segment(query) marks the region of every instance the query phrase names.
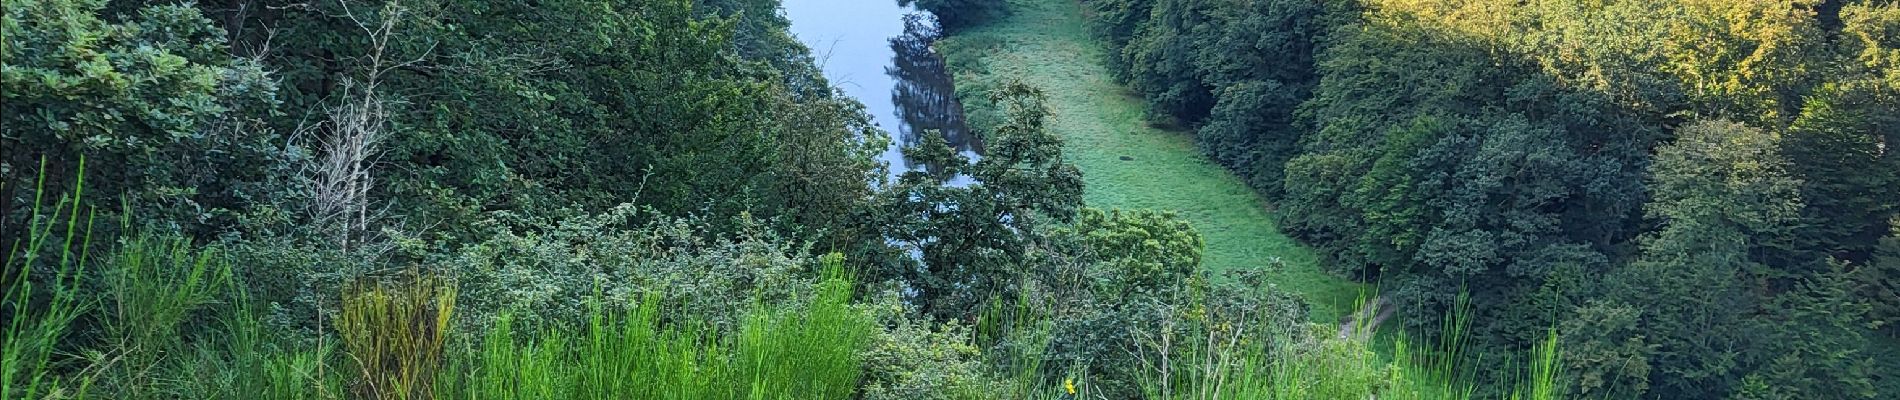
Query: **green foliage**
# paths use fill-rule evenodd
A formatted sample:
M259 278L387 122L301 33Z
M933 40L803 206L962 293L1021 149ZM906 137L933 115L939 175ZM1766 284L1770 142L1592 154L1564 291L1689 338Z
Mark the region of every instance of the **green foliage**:
M1570 310L1599 274L1611 267L1611 252L1637 228L1630 223L1643 199L1642 171L1657 130L1598 94L1578 91L1538 75L1528 62L1497 53L1482 40L1435 30L1414 20L1369 18L1339 28L1319 60L1320 79L1313 98L1302 105L1301 118L1315 122L1315 130L1303 136L1302 153L1286 163L1284 208L1289 232L1308 240L1330 255L1341 272L1382 280L1389 297L1403 307L1438 315L1451 308L1458 287L1472 287L1475 345L1488 349L1529 349ZM1435 317L1402 320L1431 339L1436 334Z
M1744 1L1519 1L1191 2L1160 0L1084 1L1108 50L1110 67L1149 103L1152 119L1194 126L1204 152L1276 200L1287 231L1322 250L1337 271L1381 282L1400 307L1426 316L1449 312L1457 287L1472 287L1473 340L1480 354L1529 353L1555 325L1576 338L1565 368L1582 375L1577 388L1596 396L1725 397L1745 372L1770 361L1749 339L1789 331L1763 317L1770 303L1791 299L1836 260L1865 265L1895 210L1890 127L1893 92L1894 5L1890 2ZM1719 145L1734 164L1702 158L1652 169L1668 157L1652 150L1665 139L1705 134L1696 130L1749 131L1746 141ZM1740 307L1737 315L1709 318L1692 311L1696 307ZM1657 325L1683 324L1678 344L1662 340ZM1434 317L1401 320L1433 337ZM1685 122L1711 119L1740 121L1750 128ZM1877 281L1879 266L1859 267L1862 282ZM1833 371L1846 364L1807 360L1807 367ZM1686 176L1737 176L1729 181L1699 181ZM1863 296L1879 291L1880 284L1862 284ZM1677 178L1644 180L1651 170ZM1786 135L1780 145L1761 138ZM1642 219L1645 202L1653 220Z
M1860 298L1868 304L1870 317L1876 326L1887 332L1891 336L1900 326L1900 297L1900 220L1893 224L1895 232L1880 240L1875 252L1875 257L1869 264L1854 271L1853 275Z
M1276 212L1240 178L1203 159L1190 135L1155 128L1144 122L1144 104L1116 82L1111 63L1099 63L1117 53L1096 44L1087 29L1086 10L1069 3L1045 1L1014 1L1012 14L996 22L950 36L936 44L955 76L959 94L973 126L989 127L1001 111L989 106L984 96L1005 83L1021 80L1046 90L1049 107L1061 112L1048 121L1051 131L1063 138L1065 158L1084 171L1084 201L1090 207L1173 211L1204 235L1203 268L1215 274L1233 270L1262 270L1266 281L1300 295L1312 304L1310 319L1329 322L1347 313L1357 292L1347 280L1325 274L1317 254L1280 231L1280 222L1294 214ZM1147 10L1124 10L1146 19Z
M1205 384L1222 376L1222 369L1252 348L1241 342L1278 340L1292 334L1291 327L1307 313L1303 305L1285 293L1270 287L1261 274L1232 271L1230 276L1216 277L1199 268L1203 241L1198 232L1173 213L1084 209L1075 223L1052 232L1045 270L1037 271L1037 296L1021 307L1048 311L1044 314L1019 311L1017 317L1029 320L1007 324L1009 329L1039 330L1036 320L1050 320L1046 339L1031 335L1003 341L998 347L1027 346L1045 350L1038 353L1047 376L1082 377L1089 396L1171 398L1177 385Z
M164 380L167 395L183 398L246 398L300 400L341 399L346 394L344 377L353 371L336 368L349 363L337 363L335 342L298 343L259 318L254 305L241 288L233 288L224 305L213 309L218 316L216 327L203 330L190 347L193 351L156 371Z
M894 294L881 297L882 301L868 305L888 328L874 333L861 354L864 358L863 395L866 400L935 400L996 398L997 387L986 375L982 349L972 343L972 331L955 320L938 325L906 315L904 308Z
M1891 1L1307 0L914 0L955 35L908 51L942 51L986 154L969 161L934 136L906 151L929 167L888 183L877 158L889 141L858 104L831 88L772 0L557 1L528 3L325 0L298 4L153 4L111 0L0 0L0 243L6 244L0 398L1215 398L1891 398L1899 219L1900 6ZM95 250L87 205L122 201L122 239ZM1351 304L1352 284L1322 271L1336 271L1389 289L1345 328L1333 325ZM1397 312L1398 337L1354 334L1374 309ZM821 250L863 258L849 275L840 258ZM853 302L856 289L875 289L877 300ZM45 180L45 174L77 174L69 185Z
M1004 119L985 134L986 155L973 163L947 146L940 135L927 134L922 144L905 149L907 157L934 168L906 172L892 189L882 194L883 221L876 223L889 229L886 236L921 254L923 269L899 264L894 271L880 271L884 277L906 280L917 291L916 298L930 313L941 318L972 314L975 305L989 298L1011 291L1028 249L1043 235L1044 223L1071 221L1082 202L1083 183L1080 171L1062 154L1063 139L1048 128L1049 111L1043 91L1016 81L998 87L988 100L1003 111ZM948 183L965 173L975 182L960 188Z
M823 278L816 288L806 309L769 311L755 310L738 330L733 361L736 377L751 382L750 398L787 400L812 398L833 399L850 398L856 391L861 378L863 358L860 352L867 344L874 328L868 315L851 304L854 282L845 274L842 254L830 253L821 259Z
M1449 378L1469 376L1484 367L1504 370L1516 375L1506 379L1508 392L1500 398L1523 399L1566 399L1564 375L1558 361L1561 350L1558 332L1550 330L1533 350L1531 359L1484 366L1460 363L1456 344L1463 339L1449 339L1422 352L1413 349L1403 334L1382 344L1390 346L1390 359L1375 352L1375 344L1355 335L1339 335L1335 326L1305 325L1295 329L1226 337L1220 340L1179 342L1188 365L1171 375L1159 370L1149 373L1143 399L1205 399L1228 398L1261 399L1469 399L1478 397L1469 381ZM1453 329L1445 334L1459 337L1467 333Z
M1203 153L1245 177L1250 185L1276 195L1280 188L1282 166L1296 152L1301 132L1295 127L1294 110L1307 98L1317 80L1314 57L1337 7L1315 1L1265 1L1215 5L1185 0L1085 1L1094 13L1096 29L1107 41L1113 60L1110 67L1149 103L1150 120L1198 126L1196 136Z
M233 213L273 198L275 189L262 185L284 170L282 146L259 122L275 111L277 88L257 62L228 54L225 31L190 5L115 5L103 0L8 0L0 37L0 93L4 93L4 112L0 114L0 177L10 182L29 182L37 172L32 163L42 159L46 171L72 171L82 156L88 159L95 184L87 200L100 205L131 198L145 216L201 232L236 222ZM8 243L19 237L32 193L22 184L0 188L0 239Z
M1789 163L1779 155L1780 137L1766 131L1727 121L1705 121L1692 124L1679 130L1675 141L1659 149L1656 162L1651 168L1651 186L1654 199L1646 208L1649 216L1669 223L1670 227L1663 230L1653 241L1652 247L1687 246L1742 250L1733 246L1759 245L1758 240L1695 241L1681 244L1667 243L1675 231L1685 235L1722 235L1726 234L1773 235L1785 230L1784 223L1796 217L1801 204L1797 189L1801 181L1790 176L1787 170ZM1676 256L1681 253L1670 252L1658 255Z
M1144 94L1149 103L1150 119L1167 124L1177 119L1188 122L1196 121L1205 116L1214 100L1211 87L1197 78L1195 41L1209 35L1196 31L1206 29L1205 18L1198 9L1209 7L1204 2L1163 0L1154 3L1150 19L1139 31L1145 34L1132 37L1130 42L1121 51L1121 56L1129 61L1127 80L1131 88Z
M1574 373L1575 385L1578 396L1586 398L1623 398L1636 397L1648 390L1651 369L1650 358L1656 351L1656 345L1650 343L1639 323L1640 310L1626 304L1601 302L1593 302L1577 309L1574 316L1563 322L1561 329L1566 346L1563 356L1565 369Z
M1779 156L1779 137L1761 130L1726 121L1704 121L1680 129L1676 141L1659 149L1651 175L1654 200L1648 207L1649 216L1665 222L1663 229L1645 240L1642 257L1611 279L1610 297L1643 311L1636 337L1611 337L1607 342L1583 346L1616 346L1631 339L1654 344L1654 354L1649 356L1651 394L1699 398L1717 396L1735 389L1744 370L1768 353L1737 351L1763 343L1751 316L1764 300L1755 289L1772 271L1762 264L1759 256L1796 217L1801 206L1798 196L1799 181L1788 176L1787 162Z
M1008 2L1004 0L898 0L900 5L911 6L931 12L937 19L944 29L952 32L980 25L1008 13Z
M1057 235L1071 235L1079 248L1072 255L1096 270L1088 273L1091 278L1099 279L1095 286L1109 296L1166 290L1171 286L1191 281L1199 271L1201 252L1204 246L1202 238L1187 222L1172 214L1141 210L1129 212L1114 210L1084 209L1076 222Z
M356 227L371 233L429 225L432 235L458 239L498 209L553 214L574 210L596 212L629 200L677 214L700 210L729 216L745 210L840 248L870 231L850 218L869 197L883 136L855 102L835 94L817 73L803 47L790 37L774 2L747 0L692 2L558 2L535 7L483 3L321 2L291 6L142 5L103 1L30 1L8 2L5 60L6 131L2 168L10 182L35 174L28 162L45 154L53 170L70 169L79 154L89 154L106 184L94 190L97 200L130 196L142 215L200 237L237 233L307 234L324 216L323 165L354 132L371 133L357 160L363 172L357 197L392 216ZM23 192L12 186L0 195L5 238L14 238L25 210ZM373 117L354 123L343 110L374 110Z
M488 323L510 312L513 325L526 332L583 326L594 311L588 304L597 297L609 310L634 305L647 294L659 294L667 310L666 319L690 316L723 331L737 327L756 299L774 302L796 300L812 283L800 277L817 270L805 255L811 249L780 236L755 220L732 221L736 233L717 234L712 221L699 218L671 217L638 209L629 203L595 215L554 220L499 214L490 237L430 256L428 264L439 266L458 283L461 330L486 332ZM517 310L535 310L530 315Z
M1794 290L1776 297L1768 307L1772 336L1765 345L1768 359L1743 379L1743 387L1736 397L1750 399L1777 399L1820 398L1866 399L1879 398L1873 383L1874 363L1864 350L1869 345L1861 326L1869 307L1853 298L1845 275L1836 269L1803 282ZM1829 360L1815 363L1810 360Z
M391 104L395 131L383 158L402 161L390 167L383 194L398 204L414 205L400 213L412 218L448 220L457 228L480 222L487 210L508 209L533 214L553 214L573 206L592 213L632 199L674 214L701 210L721 216L749 210L764 217L784 216L817 232L844 234L846 206L867 196L875 140L860 140L877 135L857 108L824 92L809 95L788 89L775 71L732 55L735 20L699 18L688 1L630 3L560 2L538 7L481 3L415 4L392 2L382 11L356 10L371 22L395 24L388 48L375 48L356 41L316 42L298 51L355 54L367 61L379 50L390 60L419 60L378 79L388 93L422 93ZM288 17L306 18L342 14L346 5L335 5ZM806 209L830 214L795 215Z
M1850 74L1865 76L1881 81L1889 88L1900 86L1900 58L1900 4L1889 2L1866 1L1846 4L1840 8L1841 32L1845 38L1844 46L1854 61L1847 65Z
M1801 196L1805 206L1801 225L1794 231L1793 260L1781 262L1790 270L1813 272L1824 271L1827 258L1857 263L1866 263L1876 241L1888 231L1887 220L1893 218L1900 204L1900 157L1884 148L1900 137L1900 117L1885 111L1900 108L1900 97L1894 97L1895 92L1867 80L1824 86L1807 100L1800 116L1789 129L1783 148L1793 173L1803 181Z

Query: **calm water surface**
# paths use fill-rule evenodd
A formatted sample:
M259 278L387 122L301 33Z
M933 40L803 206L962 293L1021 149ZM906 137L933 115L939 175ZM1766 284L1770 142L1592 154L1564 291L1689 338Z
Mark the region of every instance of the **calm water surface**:
M949 144L974 160L981 152L981 142L965 127L961 107L954 95L954 86L941 58L930 45L939 35L934 19L927 13L898 5L897 0L784 0L783 6L794 34L809 47L830 82L864 104L878 126L891 133L893 144L881 157L890 164L892 176L926 167L903 158L901 146L919 143L926 132L939 132Z

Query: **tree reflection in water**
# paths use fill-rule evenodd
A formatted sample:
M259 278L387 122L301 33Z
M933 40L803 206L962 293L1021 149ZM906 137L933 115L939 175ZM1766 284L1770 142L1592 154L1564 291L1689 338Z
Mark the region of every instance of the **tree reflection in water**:
M935 132L940 133L948 144L959 152L974 160L983 152L980 139L966 127L961 106L955 95L955 86L942 58L931 46L942 35L934 17L925 11L905 15L905 32L889 40L894 54L892 64L885 69L887 75L894 79L892 99L896 114L901 120L894 139L902 146L913 146L922 142L923 135ZM921 167L906 157L904 168L910 171L922 167L934 170L941 167L925 165Z

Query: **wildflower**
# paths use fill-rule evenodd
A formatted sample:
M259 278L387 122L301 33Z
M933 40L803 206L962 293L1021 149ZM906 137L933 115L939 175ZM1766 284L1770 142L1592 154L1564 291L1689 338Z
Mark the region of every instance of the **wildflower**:
M1073 378L1067 378L1064 383L1064 387L1069 395L1076 395L1076 389Z

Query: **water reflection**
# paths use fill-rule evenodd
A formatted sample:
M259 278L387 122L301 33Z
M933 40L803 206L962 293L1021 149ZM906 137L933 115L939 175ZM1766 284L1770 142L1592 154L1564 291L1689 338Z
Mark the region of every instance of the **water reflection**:
M961 106L955 95L955 86L944 61L932 46L942 35L933 16L925 12L905 14L903 33L888 40L893 54L891 64L885 68L885 73L893 79L891 98L897 116L901 121L895 132L896 145L911 146L922 142L923 135L933 132L940 133L949 145L973 160L980 156L983 143L966 127ZM904 170L936 167L919 164L906 158L902 160ZM960 177L957 182L968 179Z
M809 47L829 82L862 103L879 127L891 133L892 145L879 157L889 165L892 178L924 166L903 156L901 147L920 142L925 132L942 132L946 141L967 157L976 158L981 152L981 142L965 126L961 108L954 95L954 85L943 60L931 47L941 34L931 14L888 0L783 0L782 7L796 36ZM967 184L966 179L958 179L951 184Z

